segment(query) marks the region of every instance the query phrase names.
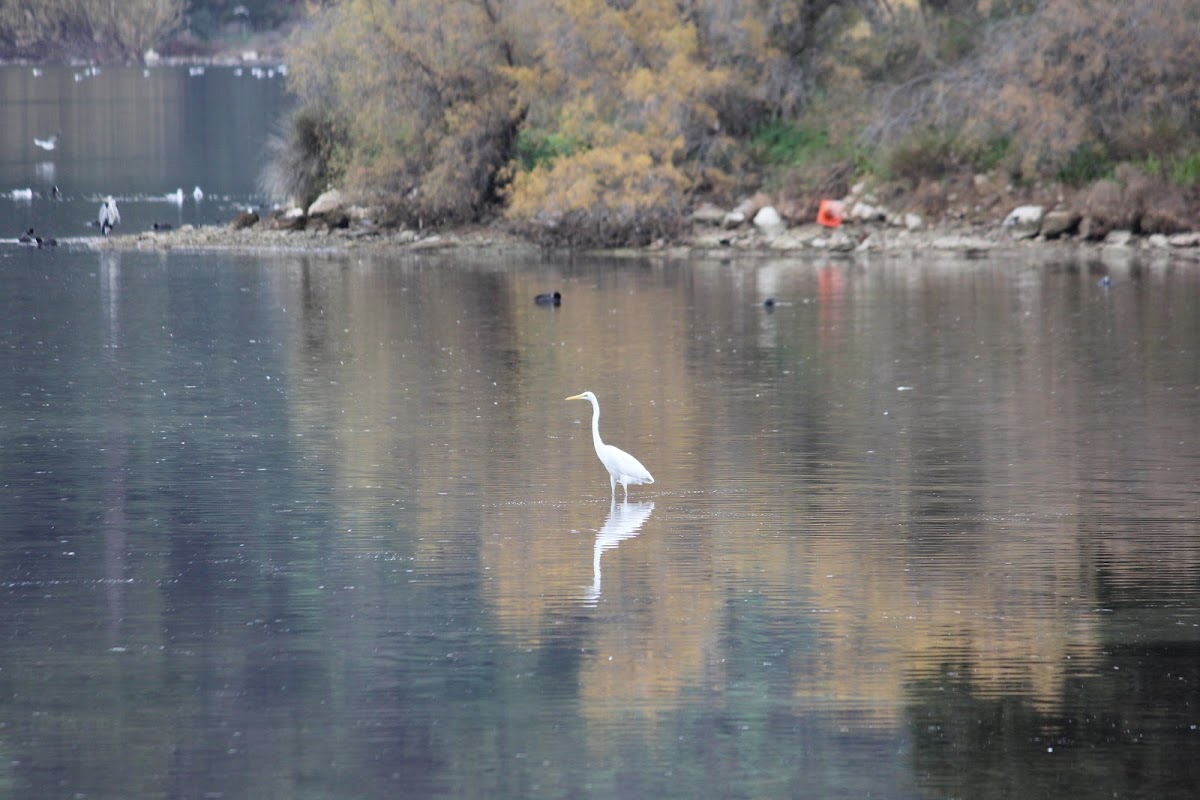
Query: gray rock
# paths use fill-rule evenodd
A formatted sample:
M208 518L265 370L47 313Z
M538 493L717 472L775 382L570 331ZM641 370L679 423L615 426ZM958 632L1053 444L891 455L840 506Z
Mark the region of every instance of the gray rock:
M342 210L346 204L342 193L338 190L334 189L322 193L309 207L306 214L310 217L318 216L332 212Z
M886 220L887 216L886 210L880 207L866 203L861 201L857 201L852 204L846 216L851 220L861 222L881 222Z
M229 224L230 230L241 230L253 227L259 222L259 215L255 212L251 210L247 210L238 213Z
M694 210L691 216L693 222L700 224L707 225L718 226L722 224L726 215L725 211L714 204L710 203L704 203Z
M764 193L759 192L743 200L735 207L734 211L739 211L745 215L745 219L752 220L759 210L765 206L770 205L769 197Z
M1098 241L1104 239L1106 235L1112 228L1111 223L1100 219L1096 216L1088 214L1081 221L1079 227L1079 236L1085 240L1094 241Z
M777 234L783 231L785 227L783 220L775 208L769 205L761 208L755 215L753 219L753 225L765 234L772 235Z
M1072 234L1078 230L1082 216L1077 212L1066 210L1053 210L1045 214L1041 221L1040 229L1041 235L1048 239L1053 239Z
M1025 205L1014 208L1006 217L1002 224L1007 227L1020 226L1039 225L1045 212L1044 207L1039 205Z
M348 205L342 193L337 190L330 190L320 195L309 207L307 214L308 219L306 227L313 230L330 230L348 228L350 219L347 209Z
M307 218L303 209L297 208L293 208L286 211L273 213L268 219L268 227L273 230L292 231L301 231L305 229L307 222Z
M1128 230L1111 230L1104 238L1104 244L1106 245L1122 247L1127 246L1131 243L1133 236L1132 232Z
M1044 207L1039 205L1026 205L1015 208L1007 215L1002 224L1006 228L1011 228L1014 236L1018 238L1031 238L1038 235L1044 215Z
M1180 248L1192 248L1200 246L1200 232L1188 232L1174 234L1168 237L1168 242L1170 246Z
M723 228L730 229L738 227L746 221L746 214L738 210L733 210L724 215L721 224Z
M348 228L350 223L349 215L341 209L328 211L317 215L309 215L308 226L311 229L322 229L331 230Z

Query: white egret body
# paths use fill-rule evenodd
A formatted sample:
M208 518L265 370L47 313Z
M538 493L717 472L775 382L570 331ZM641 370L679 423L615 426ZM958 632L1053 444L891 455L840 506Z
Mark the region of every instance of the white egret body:
M593 442L597 455L610 474L610 486L614 503L616 483L621 483L624 490L624 497L628 501L628 484L653 484L654 479L647 469L632 455L612 445L605 444L600 437L598 425L600 411L597 398L590 390L567 398L566 400L584 399L590 402L593 408L592 429Z

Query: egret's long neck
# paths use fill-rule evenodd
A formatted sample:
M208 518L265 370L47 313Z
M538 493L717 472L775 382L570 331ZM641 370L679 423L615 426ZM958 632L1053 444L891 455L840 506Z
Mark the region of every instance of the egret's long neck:
M599 432L598 421L599 423L600 411L598 402L592 400L593 411L592 430L594 445L598 451L603 445Z

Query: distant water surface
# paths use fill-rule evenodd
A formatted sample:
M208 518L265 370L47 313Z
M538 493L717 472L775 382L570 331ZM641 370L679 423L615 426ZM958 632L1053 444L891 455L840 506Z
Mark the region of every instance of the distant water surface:
M275 133L290 103L279 68L206 67L200 75L186 67L38 67L0 66L0 106L4 111L4 124L0 126L0 238L13 237L30 227L55 238L94 235L86 223L96 219L100 198L111 194L118 200L124 231L149 230L156 224L210 224L227 222L240 208L261 203L257 187L269 137ZM56 148L47 151L34 144L56 136ZM183 203L167 198L182 189ZM201 202L193 198L197 185L205 195ZM28 200L21 195L26 188L33 194ZM52 196L57 185L62 199Z

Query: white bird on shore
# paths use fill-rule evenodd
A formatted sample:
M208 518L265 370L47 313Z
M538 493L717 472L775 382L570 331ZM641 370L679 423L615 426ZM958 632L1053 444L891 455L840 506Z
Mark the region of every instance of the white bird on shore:
M175 192L166 194L166 200L178 205L182 205L184 201L184 196L182 188L178 188Z
M204 193L200 187L196 185L193 191L193 195L194 199L197 203L201 202L204 198Z
M110 231L120 222L120 216L118 208L114 198L110 194L102 202L98 215L98 223L103 235L107 236Z
M33 141L36 146L47 151L52 151L56 149L57 144L58 134L56 133L49 138L43 139L35 137Z
M13 200L18 201L30 201L33 197L33 192L31 188L25 188L21 189L15 189L11 191L10 195Z
M590 402L593 408L592 428L593 442L597 455L610 474L610 486L612 494L612 502L615 502L615 487L618 482L623 486L625 500L628 501L628 484L653 484L654 479L647 469L632 455L612 445L606 444L601 440L598 427L600 412L597 397L590 390L567 398L566 400L584 399Z

